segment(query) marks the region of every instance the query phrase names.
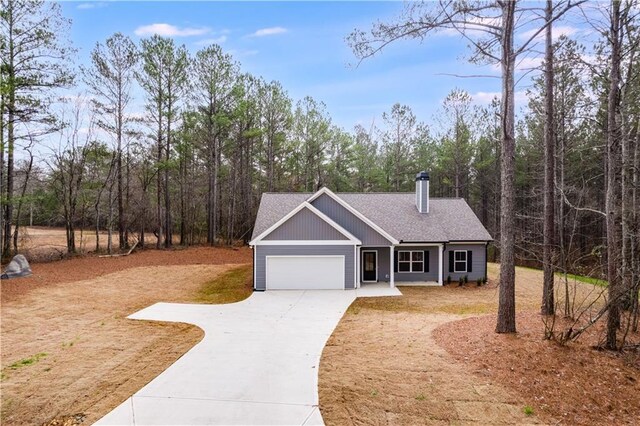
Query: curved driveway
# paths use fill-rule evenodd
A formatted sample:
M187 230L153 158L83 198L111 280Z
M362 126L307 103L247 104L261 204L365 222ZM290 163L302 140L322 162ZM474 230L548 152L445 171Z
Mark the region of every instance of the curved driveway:
M134 319L192 323L205 331L203 340L147 385L96 423L140 425L153 424L175 424L310 425L323 424L318 405L318 368L323 347L347 308L356 297L401 295L399 291L386 285L370 285L357 290L283 291L257 292L243 302L225 305L208 305L157 303L130 316Z

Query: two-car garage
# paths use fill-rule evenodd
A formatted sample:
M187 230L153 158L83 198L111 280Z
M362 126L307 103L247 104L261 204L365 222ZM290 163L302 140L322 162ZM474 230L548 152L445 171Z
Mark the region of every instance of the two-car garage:
M345 289L345 256L325 255L307 256L265 256L266 280L266 289L273 289L284 290L305 288L306 289Z

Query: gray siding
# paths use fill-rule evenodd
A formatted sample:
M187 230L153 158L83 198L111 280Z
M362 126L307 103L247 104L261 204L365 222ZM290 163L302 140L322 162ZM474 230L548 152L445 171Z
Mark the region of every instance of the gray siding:
M439 247L429 246L401 246L396 247L396 251L403 251L407 250L414 251L429 251L429 272L421 273L399 272L395 272L394 278L396 283L416 281L418 282L431 281L438 282L438 267Z
M264 238L266 240L347 240L346 237L307 208L304 208L290 218Z
M388 240L348 210L327 195L324 194L312 201L312 205L318 209L337 223L354 236L361 240L363 245L382 246L391 244Z
M486 277L486 259L485 244L447 244L444 255L444 272L443 277L446 282L448 276L450 276L452 281L457 281L466 274L471 282ZM456 250L468 250L472 251L472 272L460 273L451 272L449 269L449 253Z
M255 277L254 288L257 290L266 290L266 279L265 268L267 255L290 255L294 256L315 255L345 255L345 289L353 289L355 284L354 279L354 256L355 246L351 245L325 245L319 246L305 245L285 246L263 245L254 246L254 259Z
M415 182L416 190L416 207L420 213L428 213L429 193L429 180L418 180Z

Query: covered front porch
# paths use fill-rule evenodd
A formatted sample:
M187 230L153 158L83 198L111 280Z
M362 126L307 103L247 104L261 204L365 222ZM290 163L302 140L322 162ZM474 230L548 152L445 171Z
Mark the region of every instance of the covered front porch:
M435 244L404 244L393 246L356 246L356 282L358 288L376 283L387 283L391 288L397 285L406 286L443 286L443 258L444 244Z

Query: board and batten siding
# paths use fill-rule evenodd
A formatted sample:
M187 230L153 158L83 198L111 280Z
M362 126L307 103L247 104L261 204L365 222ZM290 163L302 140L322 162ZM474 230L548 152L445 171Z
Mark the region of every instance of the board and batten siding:
M419 273L409 272L399 272L396 267L394 278L396 283L407 282L425 282L429 281L434 282L438 282L438 271L439 247L435 246L396 246L395 250L396 252L403 251L429 251L429 265L428 272ZM395 263L397 260L397 252L394 258Z
M307 208L303 208L273 231L264 238L264 240L346 240L349 239Z
M448 277L450 277L452 281L457 281L466 275L471 282L486 277L486 246L484 243L480 244L456 244L450 243L446 245L444 256L444 261L443 278L446 283ZM450 270L449 259L449 253L458 250L472 251L472 272L456 273Z
M355 245L296 245L292 246L284 245L256 245L254 249L255 263L254 261L255 273L254 289L259 290L266 290L266 256L279 256L332 255L343 255L345 258L345 289L353 289L355 285L354 276L355 264L354 260Z
M361 241L362 245L373 246L386 246L391 245L391 242L359 218L326 194L323 194L311 202L311 204L342 227Z

